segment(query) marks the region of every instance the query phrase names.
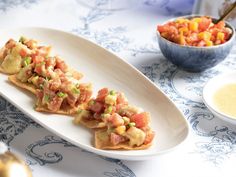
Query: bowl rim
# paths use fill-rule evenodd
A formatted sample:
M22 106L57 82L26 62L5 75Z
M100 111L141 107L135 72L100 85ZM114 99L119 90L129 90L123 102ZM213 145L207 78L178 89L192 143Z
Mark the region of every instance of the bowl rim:
M202 49L206 50L210 50L210 49L222 47L228 45L230 44L228 43L234 42L235 34L235 29L229 22L224 20L225 23L227 27L229 27L232 31L232 32L231 36L229 40L222 44L210 46L206 46L200 47L196 46L182 45L178 44L168 40L161 36L159 31L157 30L156 29L156 33L158 37L159 38L172 45L173 45L184 48L202 50ZM197 14L192 14L190 15L181 16L173 18L172 18L160 24L161 25L163 25L169 22L175 21L176 19L185 18L204 17L202 16L209 17L214 20L215 20L219 19L213 16Z

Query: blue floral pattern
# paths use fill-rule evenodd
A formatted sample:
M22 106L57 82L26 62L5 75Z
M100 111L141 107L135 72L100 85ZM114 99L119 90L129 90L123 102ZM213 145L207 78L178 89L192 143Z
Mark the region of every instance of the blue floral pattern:
M35 149L44 147L48 145L55 144L60 144L64 146L65 147L70 147L74 148L79 149L79 148L68 142L60 138L53 136L50 135L46 136L41 140L35 142L29 145L26 149L26 154L31 158L27 161L29 165L36 165L38 164L42 166L49 164L52 164L57 163L63 160L63 155L57 152L44 152L41 154L37 153ZM136 176L133 171L130 170L122 161L115 159L108 158L100 156L97 156L100 158L108 162L115 164L119 168L115 167L113 172L108 171L104 172L104 176L115 177L119 176L120 177L136 177ZM86 153L91 153L86 151L80 150ZM47 147L46 150L50 150Z
M18 6L22 6L26 8L27 8L31 7L29 6L38 2L38 0L1 0L0 3L0 11L5 12L10 9Z
M174 66L166 60L161 60L157 63L152 63L148 65L142 67L142 72L154 82L159 85L164 92L174 101L183 112L187 118L192 128L196 135L203 137L209 137L208 141L200 142L196 142L196 151L200 153L206 159L210 162L217 166L221 164L230 154L235 153L235 148L236 144L235 140L236 136L236 130L232 129L225 125L221 125L225 122L218 122L218 121L211 112L209 112L203 103L201 99L202 88L207 81L214 76L220 74L225 71L235 70L235 60L236 56L233 51L228 58L218 66L201 73L190 73L180 70ZM220 70L218 69L220 66Z
M112 25L101 28L96 28L98 23L118 14L124 12L107 10L100 7L108 4L110 0L94 0L95 6L91 7L87 7L86 11L81 11L72 15L77 15L77 21L74 22L74 26L70 28L70 31L76 34L81 35L110 50L117 53L126 52L129 58L139 61L143 57L151 56L151 60L147 57L147 61L143 62L139 67L142 73L145 75L157 85L176 103L187 119L195 136L200 137L200 139L195 140L195 153L200 154L203 158L217 166L223 163L225 159L229 158L231 154L235 154L236 140L236 129L225 122L221 122L208 111L201 99L202 89L207 80L226 71L236 69L236 46L233 50L228 58L218 66L202 73L190 73L180 70L163 57L156 43L155 35L146 38L144 43L138 43L134 36L129 35L129 31L131 31L132 25L119 23L119 25ZM36 166L44 167L53 164L59 164L63 163L67 149L79 150L82 153L89 153L54 135L46 135L41 138L35 138L33 142L29 142L24 149L26 156L26 160L32 169ZM28 128L46 131L39 125L33 121L5 100L4 98L0 97L0 140L4 142L9 146L10 150L14 149L14 141L19 136L23 135ZM143 0L141 5L145 9L153 9L169 17L190 14L194 0ZM102 157L90 153L92 158L97 158L113 167L108 170L102 169L102 175L110 177L136 177L135 170L131 170L124 161ZM46 2L42 0L2 0L0 3L0 14L6 14L13 9L22 8L28 9L33 11L42 4ZM50 148L50 144L57 147L61 147L60 152ZM80 10L80 5L77 1L67 1L76 5ZM44 8L41 12L45 12Z

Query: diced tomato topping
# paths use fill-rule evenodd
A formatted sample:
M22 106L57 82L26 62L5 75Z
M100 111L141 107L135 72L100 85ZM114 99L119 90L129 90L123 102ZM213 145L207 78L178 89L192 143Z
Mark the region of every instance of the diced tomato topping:
M223 29L225 26L225 22L223 21L218 22L216 25L215 23L215 27L219 29Z
M128 103L127 100L123 94L119 93L117 97L117 101L116 99L117 104L127 104Z
M199 31L203 31L207 30L212 22L212 20L210 18L202 17L200 23L199 21L198 27Z
M12 40L14 39L9 39L11 40L8 40L6 44L5 45L5 46L7 49L11 49L16 46L16 41Z
M54 79L54 81L53 79L49 85L49 89L53 91L57 91L60 87L61 84L61 80L59 79Z
M166 25L159 25L158 24L157 29L160 33L165 32L169 30L168 28L170 27Z
M45 60L44 57L35 55L34 53L32 56L31 54L31 57L33 61L33 63L37 64L40 63L41 63Z
M150 132L147 132L144 143L145 145L150 143L150 141L151 143L153 139L155 135L156 134L152 131L148 131Z
M80 90L80 95L78 103L88 102L90 98L92 95L92 91L90 90L85 90L87 89L83 90Z
M75 106L77 99L78 98L73 95L69 94L68 95L66 98L67 101L70 106L73 107Z
M50 57L50 58L45 59L46 65L46 67L52 66L54 69L55 64L56 66L55 58L54 57Z
M120 115L116 113L113 114L109 117L108 122L112 124L111 125L114 127L117 127L123 125L124 125L124 121Z
M112 145L116 145L122 142L126 141L125 137L122 136L115 133L111 133L110 136L110 143L111 141Z
M54 96L51 101L50 101L48 105L48 109L52 111L58 111L60 108L63 101L63 98L57 97L59 96Z
M108 94L109 91L108 88L104 88L100 90L99 90L96 100L97 101L104 102L105 98Z
M57 57L56 58L56 63L55 67L59 69L64 72L66 72L68 69L68 67L63 60Z
M41 46L37 47L37 52L36 50L37 55L43 56L44 57L48 56L51 50L51 46Z
M19 53L22 58L23 56L23 58L27 56L27 51L25 49L21 49Z
M37 47L37 41L30 39L32 40L29 40L23 43L28 47L28 48L33 49L36 47Z
M135 114L130 118L131 122L134 122L136 127L139 128L145 127L148 126L149 118L149 114L146 112L141 112L143 113Z
M36 95L38 99L42 100L44 94L42 90L37 89L36 91Z
M98 113L102 112L103 108L103 104L97 101L95 101L95 103L91 105L89 105L90 110L96 113Z
M39 65L36 65L34 70L37 74L42 75L42 73L44 73L46 69L45 70L45 65L41 64L37 64Z

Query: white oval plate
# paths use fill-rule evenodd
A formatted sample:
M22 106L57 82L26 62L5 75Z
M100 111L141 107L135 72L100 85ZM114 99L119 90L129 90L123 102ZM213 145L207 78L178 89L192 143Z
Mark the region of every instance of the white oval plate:
M228 73L222 74L215 77L209 80L206 84L203 89L203 101L208 108L215 116L224 120L231 123L236 124L236 119L230 116L225 114L217 109L217 108L213 101L213 97L216 91L226 84L236 83L236 72L230 72Z
M185 140L189 132L189 127L187 122L181 113L170 99L142 74L133 67L113 54L95 44L75 35L56 30L43 28L21 28L17 29L7 30L0 32L0 46L3 46L6 41L10 38L19 39L21 35L39 40L40 44L51 45L56 53L63 57L70 66L84 74L83 82L93 82L94 94L101 88L106 87L124 92L130 103L138 106L151 113L151 126L156 133L153 146L149 149L128 151L120 150L100 150L93 147L93 136L92 131L80 126L76 126L72 124L72 117L62 115L46 114L34 111L33 107L34 103L34 97L26 92L14 86L7 81L7 76L1 74L0 81L0 94L29 116L35 121L64 139L82 148L94 153L108 157L129 160L144 160L172 149Z

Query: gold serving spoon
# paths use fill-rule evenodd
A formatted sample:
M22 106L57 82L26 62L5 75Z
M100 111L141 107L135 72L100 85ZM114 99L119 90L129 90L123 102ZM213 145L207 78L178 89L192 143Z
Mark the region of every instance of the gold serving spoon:
M223 14L215 23L217 24L219 22L223 20L232 12L236 9L236 0Z

